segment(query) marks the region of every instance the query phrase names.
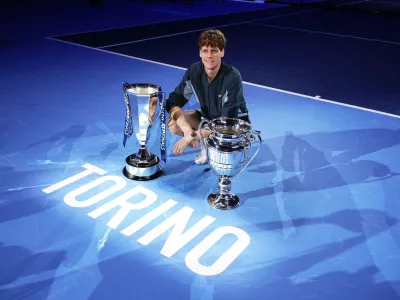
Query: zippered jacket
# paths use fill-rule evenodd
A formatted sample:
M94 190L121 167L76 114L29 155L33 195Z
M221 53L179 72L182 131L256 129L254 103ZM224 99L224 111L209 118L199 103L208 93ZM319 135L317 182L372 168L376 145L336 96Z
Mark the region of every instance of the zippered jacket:
M166 102L166 108L168 112L175 106L183 107L189 100L192 95L196 97L201 109L200 113L206 119L211 120L220 117L225 117L240 118L248 114L246 103L243 94L242 78L240 72L234 67L228 64L222 63L219 71L215 78L209 83L207 77L202 61L190 66L185 73L180 83L169 96Z

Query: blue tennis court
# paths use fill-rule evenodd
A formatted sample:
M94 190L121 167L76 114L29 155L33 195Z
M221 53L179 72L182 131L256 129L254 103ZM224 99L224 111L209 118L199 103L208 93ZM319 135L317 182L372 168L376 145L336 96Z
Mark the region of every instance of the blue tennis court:
M4 39L1 44L0 177L0 299L184 299L197 300L248 299L400 299L400 214L399 187L400 163L397 157L400 150L399 83L400 19L394 16L272 3L195 1L192 5L176 2L135 2L123 0L94 7L75 1L56 4L45 1L18 9L14 6L5 11L8 28L2 27ZM216 210L207 203L207 195L218 190L218 178L207 165L196 165L193 160L198 151L190 148L182 155L173 155L172 148L178 138L167 132L167 163L162 162L163 176L151 181L130 181L121 174L127 157L138 149L133 137L123 146L125 106L121 82L158 84L168 94L174 89L191 63L198 61L197 37L205 28L219 28L228 38L224 61L240 69L253 128L262 132L262 145L255 159L232 183L232 191L240 197L241 206L229 211ZM160 155L160 130L156 127L148 145L153 154ZM196 101L191 101L187 107L196 108Z

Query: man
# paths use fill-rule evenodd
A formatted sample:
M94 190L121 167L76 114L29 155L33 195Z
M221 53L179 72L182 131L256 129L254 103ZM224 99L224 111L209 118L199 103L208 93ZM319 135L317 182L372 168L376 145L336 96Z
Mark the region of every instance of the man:
M239 118L249 122L248 112L243 94L242 80L239 71L232 66L221 62L225 53L226 39L223 33L218 30L206 30L199 36L198 45L200 52L201 61L190 66L184 75L180 83L170 95L166 103L166 108L170 115L167 125L171 133L182 137L173 147L174 154L183 154L184 150L189 146L195 148L200 148L200 136L197 130L202 118L210 120L220 117L224 117ZM200 105L200 110L194 110L182 111L182 107L188 102L193 93ZM202 150L196 157L195 164L205 164L207 160L204 146Z

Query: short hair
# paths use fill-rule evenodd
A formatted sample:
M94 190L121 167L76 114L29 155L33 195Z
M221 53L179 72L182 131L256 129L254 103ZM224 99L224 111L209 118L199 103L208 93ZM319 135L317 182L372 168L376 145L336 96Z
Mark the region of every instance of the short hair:
M222 32L218 30L207 30L201 33L198 42L198 46L200 50L203 46L206 46L217 47L221 50L223 50L227 44L227 40Z

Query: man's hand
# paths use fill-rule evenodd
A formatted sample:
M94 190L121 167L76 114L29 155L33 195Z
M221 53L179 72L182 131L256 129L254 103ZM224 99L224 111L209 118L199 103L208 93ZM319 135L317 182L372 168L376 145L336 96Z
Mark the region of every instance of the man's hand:
M200 146L199 135L197 131L195 131L197 136L197 140L196 138L195 141L191 135L187 136L185 136L182 138L177 142L175 144L173 148L173 152L178 155L183 154L185 149L190 146L190 147L195 148L199 148Z
M200 146L200 141L198 140L193 140L190 144L189 146L192 148L199 148Z

